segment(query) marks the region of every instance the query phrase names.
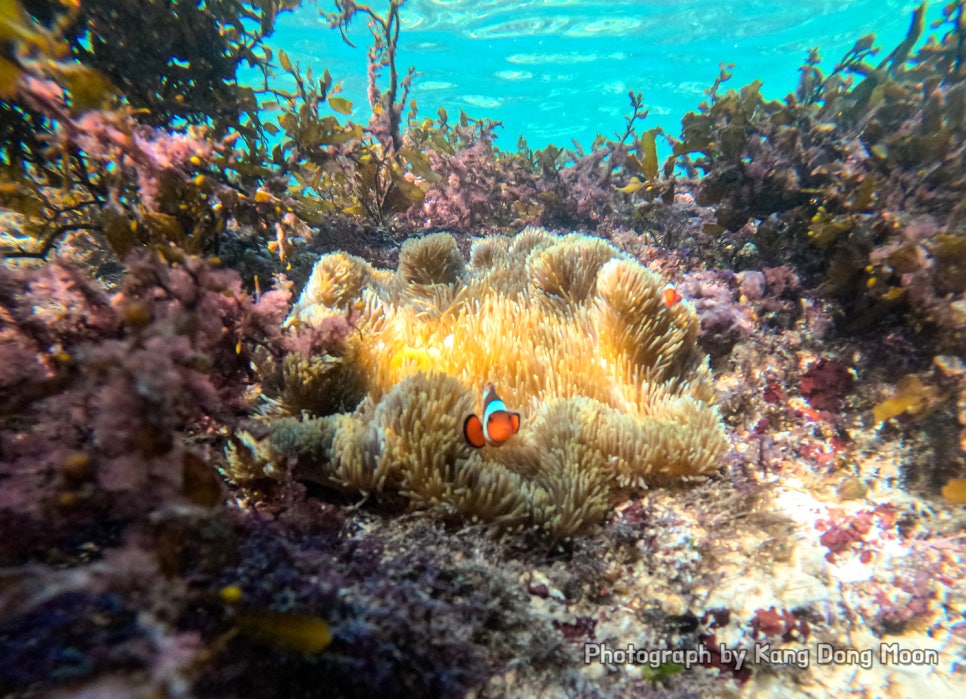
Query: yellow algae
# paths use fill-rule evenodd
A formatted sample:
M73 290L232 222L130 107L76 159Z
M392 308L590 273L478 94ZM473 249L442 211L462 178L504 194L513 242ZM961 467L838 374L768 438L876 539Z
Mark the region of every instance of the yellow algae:
M892 418L905 414L915 415L921 412L932 403L935 397L935 388L925 386L914 374L904 377L897 383L895 396L879 403L873 408L873 416L876 423L881 423Z
M955 504L966 504L966 478L950 478L948 482L942 487L941 491L944 498Z
M243 596L243 590L238 585L230 585L224 587L219 591L219 595L223 601L230 603L239 602Z
M328 624L320 618L309 615L277 612L269 610L246 610L239 613L235 623L241 632L256 641L308 655L320 652L330 645L332 638Z

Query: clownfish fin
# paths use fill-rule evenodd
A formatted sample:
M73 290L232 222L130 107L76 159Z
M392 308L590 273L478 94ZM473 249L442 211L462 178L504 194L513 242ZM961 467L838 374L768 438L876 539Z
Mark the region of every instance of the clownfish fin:
M473 448L482 448L486 443L482 422L476 414L471 414L464 420L463 433L466 440Z
M512 427L513 433L515 434L519 431L520 423L520 413L509 413L510 422Z

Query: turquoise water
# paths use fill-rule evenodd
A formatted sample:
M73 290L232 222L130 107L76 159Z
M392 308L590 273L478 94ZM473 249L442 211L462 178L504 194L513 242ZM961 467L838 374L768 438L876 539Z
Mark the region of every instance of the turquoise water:
M499 145L511 150L522 133L532 148L552 143L568 146L572 138L587 146L598 132L609 136L623 127L623 115L629 111L628 90L641 91L650 110L645 127L659 126L677 136L681 117L699 103L718 74L720 62L735 63L733 87L761 78L765 97L778 99L795 89L799 68L811 47L819 46L826 71L864 34L876 33L885 56L905 35L916 3L897 0L799 0L795 2L702 0L612 1L559 0L514 2L461 0L410 0L402 9L399 67L415 66L418 72L412 93L423 116L434 116L439 108L503 122ZM333 10L333 3L307 3L296 12L281 16L271 45L318 72L327 67L356 106L353 118L365 122L369 110L365 102L367 29L358 19L349 34L357 48L346 46L337 32L329 29L318 9ZM941 4L930 7L929 19L939 17ZM370 6L381 12L389 3L376 0Z

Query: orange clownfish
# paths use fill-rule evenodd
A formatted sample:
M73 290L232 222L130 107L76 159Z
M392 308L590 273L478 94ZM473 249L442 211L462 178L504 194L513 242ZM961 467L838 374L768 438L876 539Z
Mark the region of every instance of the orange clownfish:
M464 436L468 443L475 448L481 448L487 444L498 447L519 430L520 424L520 413L509 412L501 398L497 394L492 383L488 383L484 392L483 401L483 421L475 414L470 414L464 422L463 429Z
M663 291L663 301L666 308L670 308L683 299L673 283L669 283Z

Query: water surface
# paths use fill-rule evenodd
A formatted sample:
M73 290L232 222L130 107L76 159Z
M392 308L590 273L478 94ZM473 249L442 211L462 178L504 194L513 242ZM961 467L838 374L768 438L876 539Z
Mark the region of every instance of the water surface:
M678 135L681 117L700 102L718 74L720 62L734 63L734 87L761 78L765 97L779 99L795 89L799 68L811 47L820 46L826 72L863 34L876 33L885 56L904 36L917 3L898 0L801 0L796 2L700 0L560 0L509 2L498 0L412 0L403 6L399 67L415 66L418 72L412 93L423 115L433 116L439 108L502 121L501 147L511 148L522 133L534 148L551 142L565 146L574 138L586 145L599 133L609 135L621 128L629 108L628 91L642 92L650 109L647 126L658 126ZM271 45L284 48L294 59L319 71L326 66L357 106L354 117L363 121L368 113L365 103L367 32L359 19L348 34L358 48L348 47L319 14L319 9L333 10L333 3L307 3L294 13L281 16ZM929 8L931 20L940 15L941 4ZM376 1L370 5L381 12L389 3Z

